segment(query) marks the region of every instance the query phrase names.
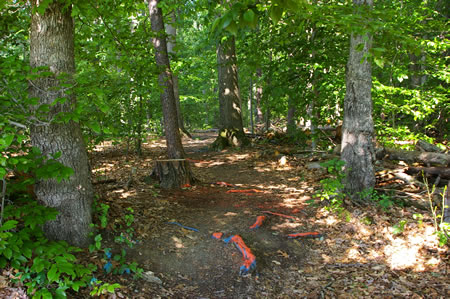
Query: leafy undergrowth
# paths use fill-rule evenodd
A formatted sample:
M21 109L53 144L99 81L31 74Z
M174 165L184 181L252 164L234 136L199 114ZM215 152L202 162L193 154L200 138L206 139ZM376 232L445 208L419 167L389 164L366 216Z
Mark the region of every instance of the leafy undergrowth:
M330 201L321 201L317 195L324 191L320 181L331 177L325 169L310 166L329 157L274 145L259 145L239 151L230 149L222 152L209 152L204 149L215 138L214 134L199 134L195 140L185 140L186 150L195 174L201 183L176 191L162 191L149 177L154 161L164 156L164 141L146 144L142 159L130 156L127 162L119 150L107 144L97 148L92 157L95 185L98 196L96 224L101 228L95 245L98 254L86 254L80 257L84 264L92 263L98 266L97 279L109 285L120 284L113 295L105 291L106 296L125 298L183 297L232 298L250 297L255 298L336 297L449 297L448 276L449 265L448 247L439 245L430 213L420 208L428 200L422 190L409 190L410 186L403 186L403 192L415 194L407 199L386 194L374 196L373 204L363 207L353 207L342 198L340 209L330 208ZM223 232L225 236L240 235L256 257L256 269L244 276L238 274L243 261L240 251L233 245L211 237L214 232ZM322 238L288 238L289 233L319 232ZM151 271L161 280L150 282L133 274L139 273ZM378 190L389 190L393 188L384 176L378 175ZM266 217L258 229L249 229L262 214ZM87 288L73 297L89 297L92 290ZM415 201L416 205L405 204L408 200ZM0 287L8 284L0 279ZM392 165L381 165L385 168L397 167Z

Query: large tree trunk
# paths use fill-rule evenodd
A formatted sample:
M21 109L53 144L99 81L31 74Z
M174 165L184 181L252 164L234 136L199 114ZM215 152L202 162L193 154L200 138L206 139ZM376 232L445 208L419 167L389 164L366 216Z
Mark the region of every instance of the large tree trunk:
M39 179L35 185L35 193L38 199L46 205L57 209L59 213L56 220L47 222L44 226L44 230L48 238L56 240L64 240L71 244L78 246L89 246L92 218L91 207L93 196L89 163L79 124L72 121L66 122L52 122L47 126L32 126L30 131L32 144L41 150L43 155L47 157L60 151L59 162L73 169L74 173L69 179L58 182L54 179ZM30 96L39 99L39 103L34 109L41 105L47 105L51 107L48 116L48 122L59 113L69 113L75 104L76 99L72 93L66 93L66 89L60 85L64 83L73 84L72 77L75 71L74 52L74 26L71 14L71 5L67 6L60 2L54 2L50 4L43 15L34 10L39 2L35 0L32 1L33 11L31 19L30 50L30 64L32 68L47 66L53 75L36 79L31 82L29 89ZM54 101L61 98L66 99L64 103L58 103L54 105ZM59 79L63 74L66 79Z
M176 19L176 15L174 10L169 15L171 20L165 24L165 28L167 33L167 46L168 54L174 56L176 53L174 49L176 45L176 34L177 34L175 25ZM182 134L184 134L190 138L192 138L191 134L185 128L182 114L180 104L179 90L178 81L178 76L172 74L173 82L173 87L174 93L177 112L177 118L179 127Z
M371 73L371 63L365 58L371 48L372 38L369 33L363 35L356 33L351 33L350 52L347 68L346 93L344 101L344 113L343 134L341 154L342 160L346 162L345 167L346 176L345 187L345 192L355 201L365 200L361 196L362 191L373 188L375 184L375 177L373 164L374 160L374 152L373 137L374 131L372 115L372 107L371 88L372 84ZM355 6L365 5L372 6L374 0L353 0ZM365 45L362 50L358 52L357 47L361 44ZM364 20L363 15L360 20Z
M237 62L235 50L235 40L234 36L230 36L223 41L217 43L217 56L218 70L219 92L220 124L220 128L219 135L211 147L219 150L229 146L245 146L249 142L243 130L241 103L238 81Z
M149 8L151 23L151 28L155 35L151 40L155 49L155 58L157 66L161 69L158 79L159 84L162 90L160 94L160 98L164 119L164 126L166 139L168 159L184 159L185 155L181 140L178 122L175 97L174 92L173 83L168 54L165 34L163 17L161 8L158 7L159 0L149 0ZM193 176L187 162L182 172L180 171L176 172L176 176L183 177L173 181L174 173L172 172L170 176L160 176L161 186L170 186L170 188L177 188L182 187L176 182L186 182L193 183Z

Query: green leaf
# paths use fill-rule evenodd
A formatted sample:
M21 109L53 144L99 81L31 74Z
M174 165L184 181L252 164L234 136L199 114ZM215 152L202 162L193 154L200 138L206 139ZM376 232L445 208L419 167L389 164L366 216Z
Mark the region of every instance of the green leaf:
M39 296L43 299L52 299L53 297L49 290L45 289L40 289L40 290L36 292L36 294L32 297L35 298L35 297L39 298Z
M67 298L67 293L66 295L65 290L68 288L66 287L60 287L55 290L56 299L57 298Z
M53 264L47 274L47 279L48 277L49 282L57 281L59 279L60 273L58 272L58 268L56 264Z
M85 284L85 283L81 281L77 281L73 283L71 287L74 291L78 291L80 287L84 286Z
M90 123L90 128L96 133L100 134L101 130L100 125L98 122L94 122Z
M44 1L40 1L39 6L37 6L37 9L36 7L38 13L42 15L44 14L46 9L47 9L49 5L52 1L53 0L42 0Z
M221 18L217 18L213 23L211 27L211 31L214 32L217 28L219 24L222 20Z
M60 152L55 152L57 153L52 154L53 159L59 159L57 158L61 157L62 153Z
M237 24L233 21L226 29L231 33L234 35L237 35L238 31L238 27Z
M14 135L7 135L7 136L3 138L3 142L5 147L9 147L14 139Z
M22 254L29 259L30 257L31 259L32 254L32 250L29 248L22 248Z
M270 12L270 16L274 24L277 24L281 18L283 13L283 9L279 6L277 5L273 5L271 8Z
M252 9L250 9L246 11L243 16L244 20L249 23L253 23L255 16L255 14Z
M356 46L356 51L362 51L364 48L364 43L361 43Z
M108 287L106 288L109 293L113 293L116 291L114 290L121 287L120 284L116 283L114 284L106 286Z
M3 254L7 259L11 259L13 251L12 253L12 250L9 248L5 248L5 251L4 249Z
M232 15L229 13L227 13L227 14L223 16L222 30L223 29L224 29L230 25L230 24L233 20Z
M19 221L12 220L10 220L6 222L0 227L0 231L4 231L9 230L15 228L18 222Z
M379 66L381 68L385 67L384 66L384 59L379 58L375 57L374 60L374 61L378 67Z

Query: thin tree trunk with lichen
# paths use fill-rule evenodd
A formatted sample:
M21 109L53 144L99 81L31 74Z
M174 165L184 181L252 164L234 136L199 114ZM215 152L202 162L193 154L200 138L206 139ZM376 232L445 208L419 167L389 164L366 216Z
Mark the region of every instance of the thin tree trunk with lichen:
M375 176L373 164L375 159L373 142L374 128L372 113L372 106L371 88L372 84L371 71L371 64L366 58L371 48L372 38L370 33L361 34L352 32L350 42L350 52L347 66L346 93L344 101L344 112L343 133L341 153L341 157L345 163L345 170L346 176L344 190L355 201L360 202L366 199L362 194L366 191L372 189L375 184ZM354 0L353 2L356 7L364 5L373 6L373 0ZM362 43L363 49L359 51L357 48ZM362 22L365 17L361 16Z
M165 24L165 28L167 33L167 48L169 56L172 56L172 59L176 54L175 50L176 42L176 36L177 34L175 25L176 21L176 15L174 10L169 15L170 21ZM191 138L192 138L191 134L187 130L184 125L183 115L182 115L180 102L179 91L178 80L178 76L173 74L172 76L173 80L173 86L176 106L178 123L181 133Z
M219 135L212 145L212 148L220 150L228 146L234 146L238 147L247 145L249 142L244 132L243 128L240 93L238 82L237 62L235 50L235 39L233 35L225 40L217 43L217 55L218 71L219 93L220 125Z
M170 67L162 10L157 5L162 1L154 0L150 0L148 5L150 14L151 26L154 35L152 42L155 49L155 57L156 63L160 70L158 81L161 90L160 97L164 119L164 125L166 140L168 158L177 162L171 163L169 159L165 163L165 171L158 171L158 166L155 172L159 177L162 186L166 188L180 188L182 183L192 184L195 180L190 168L189 163L184 159L185 155L181 140L178 122L175 97L174 92L172 74ZM179 161L182 161L183 167L178 167Z
M49 239L58 240L64 240L73 245L84 247L88 246L91 241L90 235L91 231L92 215L91 207L94 196L87 153L79 124L73 121L65 122L52 121L59 113L70 113L75 105L76 100L74 94L66 92L67 84L73 84L73 76L75 72L74 49L74 26L71 14L71 7L59 2L51 2L42 15L35 10L40 1L32 1L33 12L31 18L30 45L30 68L48 67L51 75L31 80L29 88L29 96L39 99L38 105L34 106L33 110L37 109L42 105L48 105L50 109L48 116L49 125L33 125L30 129L32 145L40 149L43 156L48 158L52 155L59 152L60 156L57 160L66 166L72 168L74 173L70 178L59 182L55 179L37 179L35 186L36 198L47 206L54 208L59 212L55 220L49 221L43 226L46 235ZM65 98L64 102L58 101Z

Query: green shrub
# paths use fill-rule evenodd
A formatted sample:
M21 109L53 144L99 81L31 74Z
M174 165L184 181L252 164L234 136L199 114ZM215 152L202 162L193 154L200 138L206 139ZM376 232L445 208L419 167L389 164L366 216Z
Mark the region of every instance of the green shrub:
M82 287L88 286L96 267L90 264L86 266L78 263L74 253L82 250L72 246L63 241L50 241L45 237L41 227L46 221L55 219L57 211L51 208L40 206L34 201L27 199L21 199L4 209L5 222L0 227L0 268L10 267L15 269L15 282L22 282L27 288L27 293L34 298L48 298L52 296L66 297L66 290L70 288L74 291L78 291Z

